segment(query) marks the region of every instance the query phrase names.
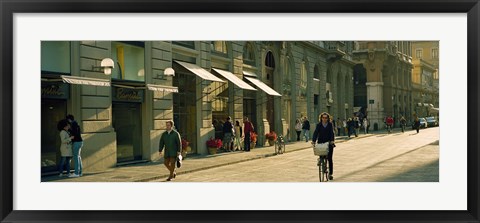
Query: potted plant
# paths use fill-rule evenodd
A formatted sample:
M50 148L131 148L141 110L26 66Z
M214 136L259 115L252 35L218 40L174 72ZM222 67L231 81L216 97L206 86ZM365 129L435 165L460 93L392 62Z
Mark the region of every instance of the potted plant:
M274 145L274 142L277 138L277 134L273 131L269 132L271 133L266 133L265 136L268 141L269 145L272 146Z
M251 132L250 135L251 146L249 147L252 149L254 149L257 141L257 134L255 132Z
M190 142L188 140L184 139L181 140L182 147L182 151L181 153L183 158L185 158L188 151L189 152L191 151L191 147L189 146Z
M216 154L218 148L222 147L222 141L219 139L214 139L212 136L210 139L206 141L206 144L208 148L209 152L209 154Z

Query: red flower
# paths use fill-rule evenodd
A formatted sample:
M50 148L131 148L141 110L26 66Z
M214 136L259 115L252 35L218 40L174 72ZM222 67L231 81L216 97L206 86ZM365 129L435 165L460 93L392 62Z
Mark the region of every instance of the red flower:
M219 139L214 139L212 136L210 139L206 141L207 148L208 147L213 148L217 148L217 149L221 147L222 147L222 141Z
M275 141L277 138L277 134L273 131L269 132L271 133L266 133L265 135L268 140L271 140Z
M256 142L257 140L257 134L254 132L250 132L251 143L252 142Z
M182 148L183 149L184 149L189 146L189 144L190 142L184 139L181 140Z

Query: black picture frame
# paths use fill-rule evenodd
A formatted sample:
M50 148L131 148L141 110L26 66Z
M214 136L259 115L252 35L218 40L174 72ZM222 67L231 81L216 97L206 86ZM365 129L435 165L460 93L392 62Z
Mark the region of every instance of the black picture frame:
M299 1L289 0L268 0L250 1L234 0L230 1L208 0L185 0L181 1L165 0L148 0L144 1L124 0L95 0L91 1L45 0L0 0L1 22L0 31L1 35L0 48L2 52L0 64L2 72L0 76L1 90L1 129L0 140L1 144L0 177L0 222L141 222L284 222L363 222L384 221L407 222L479 222L479 153L478 113L479 103L479 49L479 18L480 6L478 0L413 0L407 1L385 0L381 1L371 0L340 0L336 1L322 0ZM468 142L468 155L467 210L463 211L23 211L13 210L13 128L13 71L13 14L18 13L77 13L81 12L96 13L151 13L224 12L272 13L278 12L291 13L323 12L331 13L467 13L468 27ZM461 117L459 125L464 125L465 119Z

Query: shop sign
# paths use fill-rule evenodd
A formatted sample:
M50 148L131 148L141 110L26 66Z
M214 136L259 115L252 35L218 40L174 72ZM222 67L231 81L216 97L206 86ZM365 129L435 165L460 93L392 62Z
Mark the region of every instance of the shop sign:
M69 97L69 85L64 83L54 83L42 82L41 87L41 97L43 98L56 99L68 99Z
M112 101L123 102L143 102L144 94L144 90L140 89L133 89L118 87L112 87L113 92L112 93L112 97L113 95Z

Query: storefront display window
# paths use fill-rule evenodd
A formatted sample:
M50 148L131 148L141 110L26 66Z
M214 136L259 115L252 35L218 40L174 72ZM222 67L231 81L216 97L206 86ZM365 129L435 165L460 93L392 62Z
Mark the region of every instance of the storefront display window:
M112 58L115 64L115 66L112 71L112 79L126 80L135 81L145 81L145 72L144 68L145 64L145 51L143 42L112 42Z

